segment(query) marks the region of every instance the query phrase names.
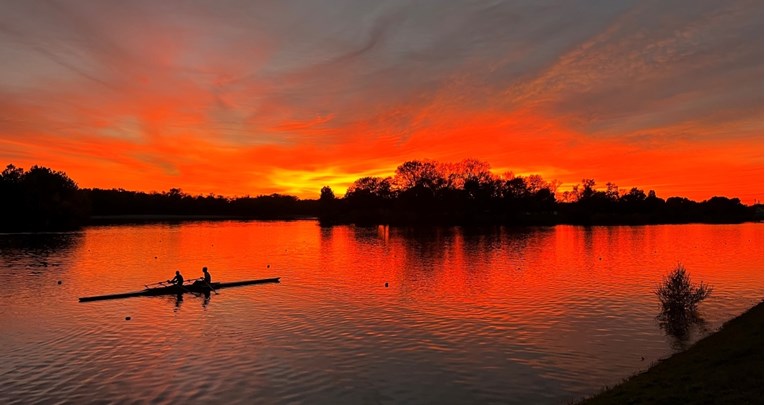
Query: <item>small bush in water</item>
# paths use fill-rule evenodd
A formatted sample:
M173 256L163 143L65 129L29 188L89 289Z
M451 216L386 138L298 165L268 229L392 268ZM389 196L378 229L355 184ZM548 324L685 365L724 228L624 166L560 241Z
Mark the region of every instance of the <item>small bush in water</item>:
M669 274L664 279L662 283L655 292L661 302L662 310L665 314L681 316L695 312L697 305L702 301L711 295L712 288L702 282L697 286L692 285L689 274L682 264L678 264L678 266Z

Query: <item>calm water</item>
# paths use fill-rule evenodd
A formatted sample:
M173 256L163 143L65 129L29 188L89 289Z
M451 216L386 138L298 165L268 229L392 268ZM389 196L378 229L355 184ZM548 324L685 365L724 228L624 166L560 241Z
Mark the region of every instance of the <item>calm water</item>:
M79 233L35 235L0 234L0 282L7 287L0 299L0 403L100 402L147 403L561 403L593 393L686 346L763 298L763 224L584 228L563 226L549 228L465 230L457 227L422 230L347 227L321 228L313 221L292 222L224 222L91 228ZM656 322L657 302L651 290L680 261L696 280L712 284L715 294L700 306L706 324L695 327L686 339L668 336ZM282 283L225 289L209 297L144 297L79 304L77 297L138 290L147 282L169 279L177 268L188 278L199 277L204 264L218 281L282 276Z

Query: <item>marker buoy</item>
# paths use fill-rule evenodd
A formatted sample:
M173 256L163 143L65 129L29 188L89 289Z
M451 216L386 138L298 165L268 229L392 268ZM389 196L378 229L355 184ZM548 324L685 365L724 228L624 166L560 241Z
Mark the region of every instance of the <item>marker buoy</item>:
M128 316L126 317L125 318L126 322L127 321L131 320L131 318L132 317Z
M388 283L386 281L385 286L386 287L388 287Z
M62 282L60 279L58 282L58 285L61 285L62 283Z

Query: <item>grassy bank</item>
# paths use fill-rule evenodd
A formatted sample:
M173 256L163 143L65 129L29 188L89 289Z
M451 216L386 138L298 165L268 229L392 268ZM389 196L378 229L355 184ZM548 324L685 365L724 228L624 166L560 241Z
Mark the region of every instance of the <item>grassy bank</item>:
M686 351L676 354L618 385L582 402L587 405L604 404L763 404L763 302L728 322L717 332L699 341Z

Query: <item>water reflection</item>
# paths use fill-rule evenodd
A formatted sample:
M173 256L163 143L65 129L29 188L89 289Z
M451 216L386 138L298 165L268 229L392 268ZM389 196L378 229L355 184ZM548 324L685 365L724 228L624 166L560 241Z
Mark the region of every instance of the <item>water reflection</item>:
M0 267L0 283L17 285L0 297L0 359L0 398L23 398L29 403L94 403L107 397L119 402L210 402L245 403L256 396L262 403L565 403L616 382L699 337L699 328L714 328L762 299L762 224L634 227L471 228L321 227L313 221L254 222L88 228L83 235L69 234L69 242L17 242L10 254L6 235L0 235L0 262L47 259L49 266L43 273L56 277L52 261L64 276L40 283L41 277ZM80 305L76 297L140 290L147 281L164 279L175 269L198 269L202 263L213 268L216 281L232 281L281 276L283 284L221 290L211 306L212 294L133 298ZM654 286L679 260L687 264L697 278L716 286L716 294L702 305L705 324L657 325ZM192 356L178 356L178 348L202 346L205 350ZM24 253L34 248L39 255Z
M69 247L80 240L83 234L82 232L56 232L52 233L0 233L0 252L6 252L9 250L16 249L24 251L50 252Z
M82 247L83 233L79 233L0 234L0 273L3 285L6 290L22 288L31 281L29 277L50 286L60 286L70 269L69 265L73 260L73 253Z
M696 311L689 312L684 314L675 314L662 311L656 316L660 327L667 336L671 338L671 345L674 351L686 350L692 342L691 338L708 332L707 324L704 318Z
M202 309L207 309L211 299L211 291L206 291L197 293L196 292L184 293L180 293L167 296L164 296L164 300L174 304L174 312L180 311L183 304L188 294L193 294L192 301L200 301Z
M183 294L181 293L180 293L176 295L175 300L175 306L174 310L175 312L179 311L184 300Z
M62 251L70 251L76 249L82 240L83 233L32 233L0 234L0 259L8 264L18 261L28 260L27 267L40 267L57 266L61 264L55 261L51 262L48 259Z

